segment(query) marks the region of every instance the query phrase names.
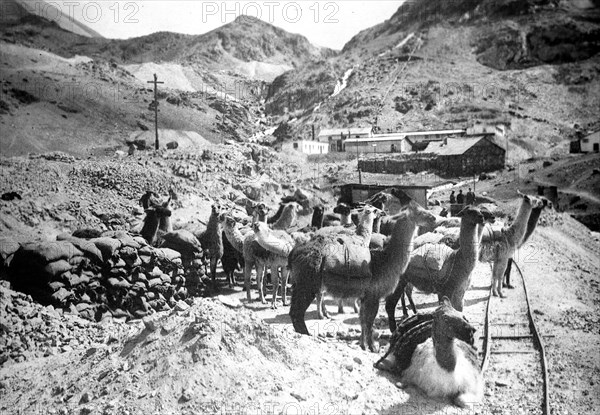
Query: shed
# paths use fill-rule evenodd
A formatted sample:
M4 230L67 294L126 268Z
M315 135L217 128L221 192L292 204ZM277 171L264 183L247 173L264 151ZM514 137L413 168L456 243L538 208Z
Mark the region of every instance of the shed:
M587 135L580 139L580 145L579 145L581 153L596 152L596 153L600 152L600 131L596 131Z
M345 203L363 202L373 195L384 190L394 188L401 189L407 194L424 207L428 207L428 197L431 186L421 185L393 185L363 184L353 183L341 186L341 196L339 201Z
M454 139L450 138L440 142L430 142L425 151L436 155L436 168L444 173L456 176L472 175L497 170L504 168L506 155L506 150L496 142L493 136L488 135L484 136L477 136Z

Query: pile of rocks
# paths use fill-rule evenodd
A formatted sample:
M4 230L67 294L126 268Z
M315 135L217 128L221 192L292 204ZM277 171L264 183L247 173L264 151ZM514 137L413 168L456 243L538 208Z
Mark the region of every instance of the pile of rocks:
M88 321L78 316L65 313L60 309L55 309L52 305L45 306L35 303L31 296L7 288L8 282L4 281L0 283L0 320L2 324L0 328L0 365L10 360L19 362L33 358L52 355L67 352L79 347L85 347L100 343L105 343L112 337L119 336L120 325L115 323L103 324Z
M205 287L202 280L204 260L200 249L184 258L179 252L169 248L156 248L149 246L143 238L121 231L105 231L100 237L85 239L66 234L59 235L56 241L23 243L15 251L15 245L6 244L2 257L6 259L8 277L14 289L30 295L39 303L67 310L89 320L99 321L108 316L127 319L144 317L154 310L167 310L191 295L202 295Z

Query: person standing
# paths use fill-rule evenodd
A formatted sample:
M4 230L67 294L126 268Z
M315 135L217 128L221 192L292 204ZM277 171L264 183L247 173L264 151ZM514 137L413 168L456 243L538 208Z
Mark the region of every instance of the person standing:
M456 202L459 204L464 204L464 196L461 189L458 194L456 198Z
M470 187L466 195L466 204L469 205L473 205L474 203L475 196Z
M450 196L449 200L450 204L456 204L456 200L455 191L452 191L450 195Z

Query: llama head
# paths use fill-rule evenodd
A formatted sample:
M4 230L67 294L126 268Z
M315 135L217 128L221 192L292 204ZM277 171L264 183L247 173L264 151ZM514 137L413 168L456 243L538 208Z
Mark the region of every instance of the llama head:
M471 206L467 206L456 215L461 218L464 222L475 225L481 225L485 222L484 215L480 210L481 209Z
M461 340L471 345L474 345L474 334L476 330L474 326L470 324L463 314L455 309L448 298L444 297L440 303L440 306L435 310L432 330L433 338L440 340L444 339L449 340L456 338Z
M159 206L153 206L145 210L146 215L149 216L153 216L157 218L170 217L171 215L171 211L169 208L158 205Z
M313 207L313 213L316 215L323 215L325 209L323 205L317 205Z
M252 226L253 231L257 234L265 232L269 230L269 228L267 224L263 222L255 222Z
M402 205L401 212L405 213L417 226L426 227L431 227L435 226L436 220L436 216L431 212L424 208L411 198L407 203Z
M402 206L406 206L410 204L410 203L415 201L406 193L406 192L399 188L392 188L391 190L391 194L397 198L400 202Z
M517 188L517 194L523 198L523 203L525 203L529 205L533 208L537 208L542 207L543 203L538 197L531 196L523 193L521 192Z
M334 213L337 213L345 216L350 215L351 211L351 207L347 204L345 203L341 203L337 205L333 210Z
M224 214L220 216L220 222L224 225L230 228L236 228L237 224L237 222L231 215L227 214Z
M538 196L537 198L541 200L542 204L541 209L542 207L542 209L547 207L547 208L551 209L553 208L553 204L550 200L543 196Z
M484 218L484 222L492 224L495 223L495 218L493 214L490 210L485 207L481 207L479 208Z
M367 205L363 210L359 220L363 223L367 222L372 222L378 215L381 210L376 208L372 206Z

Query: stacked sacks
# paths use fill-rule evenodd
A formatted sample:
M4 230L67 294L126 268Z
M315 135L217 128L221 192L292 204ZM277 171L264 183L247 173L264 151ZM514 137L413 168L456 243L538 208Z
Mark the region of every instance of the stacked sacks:
M100 320L107 316L130 318L142 318L153 310L165 310L191 295L202 294L202 271L192 268L184 270L181 253L169 248L153 248L142 238L123 231L106 231L99 237L87 240L63 233L57 237L58 241L23 244L15 253L9 269L10 280L14 289L29 294L37 301L65 309L91 320ZM201 250L194 255L202 257Z

